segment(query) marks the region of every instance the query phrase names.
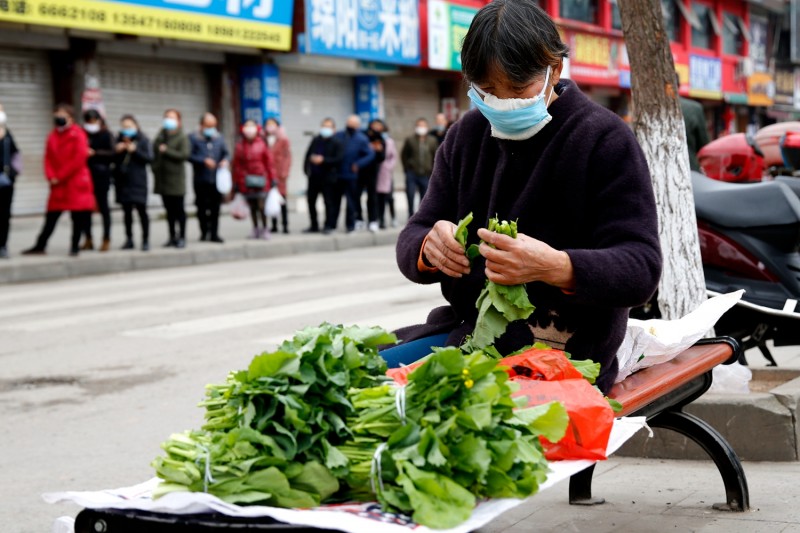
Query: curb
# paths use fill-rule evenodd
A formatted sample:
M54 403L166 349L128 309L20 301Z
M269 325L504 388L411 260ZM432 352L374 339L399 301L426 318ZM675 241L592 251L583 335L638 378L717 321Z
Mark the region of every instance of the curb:
M340 251L368 247L394 245L401 229L386 229L375 233L365 232L347 234L287 236L275 235L269 242L253 241L235 241L222 244L193 243L184 250L164 249L152 249L148 253L136 250L82 253L77 259L64 256L22 257L0 263L0 285L46 281L97 275L189 266L250 259L263 259L313 253Z
M796 420L800 406L800 378L798 372L779 368L754 369L753 377L767 380L784 378L789 380L767 392L753 392L749 394L706 394L685 407L684 411L697 416L716 429L732 446L742 461L800 461L800 426ZM694 442L673 431L654 429L654 438L648 438L648 432L640 432L615 453L621 456L666 459L708 460L707 454Z

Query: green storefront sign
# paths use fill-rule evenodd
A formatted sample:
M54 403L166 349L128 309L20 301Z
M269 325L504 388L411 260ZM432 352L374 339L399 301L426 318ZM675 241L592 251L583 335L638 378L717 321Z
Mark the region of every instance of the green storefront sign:
M460 56L462 43L477 9L469 8L453 4L445 0L428 0L428 66L433 69L448 70L461 70L461 60Z

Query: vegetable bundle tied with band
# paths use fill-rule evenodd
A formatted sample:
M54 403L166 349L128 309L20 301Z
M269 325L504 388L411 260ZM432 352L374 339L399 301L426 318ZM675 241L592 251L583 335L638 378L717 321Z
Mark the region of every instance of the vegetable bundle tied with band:
M509 323L519 320L526 320L536 308L530 301L524 284L514 285L503 285L497 284L487 279L485 285L476 302L478 313L473 334L466 339L462 348L468 351L475 349L485 349L493 345L494 341L504 333ZM468 226L474 218L470 212L466 217L459 222L455 231L455 238L465 249L465 255L472 261L479 255L478 245L474 244L467 246ZM495 217L490 219L487 226L488 230L514 238L517 237L517 221L501 221Z

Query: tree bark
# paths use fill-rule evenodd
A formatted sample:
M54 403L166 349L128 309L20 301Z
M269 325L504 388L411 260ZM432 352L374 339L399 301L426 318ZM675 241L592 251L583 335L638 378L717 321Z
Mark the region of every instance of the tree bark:
M692 311L706 299L705 284L699 245L686 137L672 53L664 26L660 0L618 0L624 37L631 67L631 87L633 100L634 132L645 154L650 170L658 209L659 233L664 261L663 273L659 284L658 305L663 319L676 319Z

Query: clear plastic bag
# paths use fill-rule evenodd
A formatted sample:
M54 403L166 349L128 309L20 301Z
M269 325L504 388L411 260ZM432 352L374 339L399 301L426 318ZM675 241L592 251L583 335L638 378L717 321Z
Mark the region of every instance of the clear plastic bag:
M248 218L249 214L249 207L245 199L241 194L237 194L234 198L231 204L231 213L233 217L238 220L244 220Z
M718 365L713 370L713 380L709 392L715 393L742 394L747 394L750 392L749 383L752 379L752 371L747 367L737 362L729 365Z

